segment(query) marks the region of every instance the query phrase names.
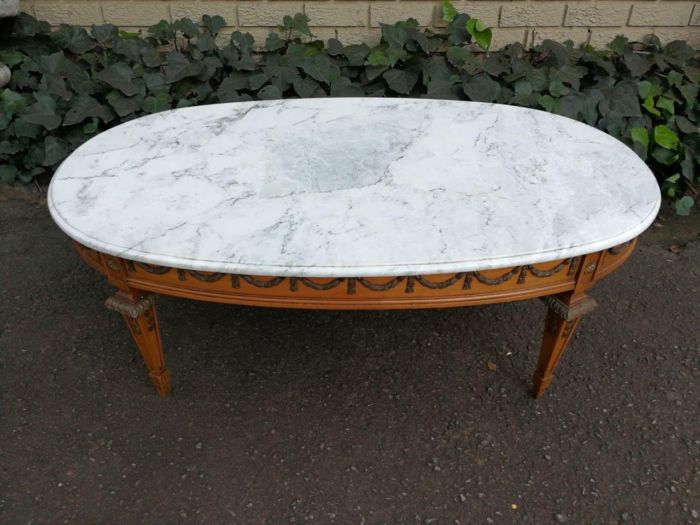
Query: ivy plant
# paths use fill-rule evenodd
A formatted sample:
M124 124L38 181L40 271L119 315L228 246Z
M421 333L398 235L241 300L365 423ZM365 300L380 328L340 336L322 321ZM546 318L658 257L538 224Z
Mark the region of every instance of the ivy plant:
M605 49L577 48L570 42L560 43L548 40L530 50L517 43L489 51L492 32L484 23L459 12L447 1L441 6L448 26L442 33L420 28L414 19L381 25L381 41L376 45L358 44L344 45L337 40L319 41L310 31L308 18L302 14L290 15L263 42L256 42L250 34L237 31L223 38L224 18L206 15L200 20L161 21L142 35L121 30L110 23L85 29L64 24L54 31L47 24L22 13L0 35L0 60L12 69L12 81L0 94L0 179L6 183L45 180L69 153L95 134L141 115L200 104L295 97L357 96L424 97L514 104L560 114L592 125L623 141L648 163L679 214L689 214L697 194L700 151L698 87L700 82L700 63L693 49L680 40L663 45L653 36L647 43L631 42L619 35Z

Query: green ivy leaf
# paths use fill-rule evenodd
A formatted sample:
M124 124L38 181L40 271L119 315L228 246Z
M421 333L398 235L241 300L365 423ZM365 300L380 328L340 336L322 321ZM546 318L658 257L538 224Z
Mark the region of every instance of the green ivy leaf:
M55 75L60 75L67 61L62 51L46 55L41 55L36 62L37 65L40 72L46 75L52 74Z
M82 128L84 133L87 135L91 135L97 132L98 130L98 120L93 118L91 122L85 123Z
M337 56L343 54L344 50L343 44L338 40L334 38L330 38L327 42L327 53L332 56Z
M448 43L452 45L461 45L465 43L470 43L470 35L465 25L470 18L467 14L458 14L448 25L447 29L448 33Z
M21 94L6 88L0 94L0 106L4 114L11 117L25 107L27 103L26 99Z
M133 70L125 63L122 62L113 64L96 74L96 78L121 91L124 95L129 96L136 95L139 91L139 86L133 82Z
M250 33L242 33L236 30L231 36L231 41L238 49L243 55L250 53L255 43L254 38Z
M112 91L106 95L106 99L119 117L122 117L133 114L141 109L143 102L143 97L138 95L130 97L126 97L118 91Z
M654 98L658 96L662 93L662 89L658 84L653 84L647 80L637 81L637 88L640 99L644 100L650 97Z
M386 71L389 69L388 66L367 66L365 69L365 73L367 80L372 81L379 77Z
M7 141L0 141L0 155L12 155L21 151L24 149L19 143L15 142L15 143Z
M695 50L684 41L678 40L669 43L664 47L663 52L664 59L671 64L678 67L684 67L688 61L692 59L695 54Z
M72 100L70 109L67 112L63 120L63 126L67 126L80 123L87 118L92 117L100 118L104 122L108 122L113 119L113 115L107 107L100 104L98 100L88 95L79 95Z
M454 81L439 78L430 80L427 87L427 95L429 98L442 99L451 99L455 100L459 99L458 92Z
M21 114L23 120L29 123L40 125L49 130L56 129L61 123L61 116L57 114L55 101L49 96L45 95L35 94L36 102L24 110Z
M643 148L645 155L648 151L649 143L649 136L647 128L637 127L634 128L630 129L630 134L633 141L640 144Z
M675 202L674 206L676 214L683 216L688 216L695 203L694 199L690 196L686 195Z
M278 99L282 98L282 93L276 86L272 85L268 85L258 91L257 95L259 99L266 100L271 100Z
M173 83L191 76L196 76L202 73L204 66L201 62L197 63L190 62L186 56L181 53L173 50L166 55L166 66L164 67L166 83Z
M549 91L552 96L557 98L562 96L568 93L570 89L563 85L560 79L552 79L548 87Z
M44 159L42 163L43 166L51 166L60 162L68 155L69 151L68 145L65 141L53 136L47 136L44 141Z
M328 84L340 75L336 65L335 66L327 56L323 55L318 55L320 56L308 57L303 60L300 66L303 71L314 79L320 82L324 82Z
M330 90L330 96L335 97L359 97L364 95L364 92L360 86L353 84L347 77L340 77L332 82Z
M623 56L623 62L630 72L632 77L638 77L650 70L653 65L652 60L647 56L638 54L631 50L626 50Z
M680 86L683 82L683 78L684 78L682 73L674 70L673 70L669 72L667 76L667 80L670 86Z
M205 15L202 18L202 22L207 29L210 34L216 36L219 32L226 24L225 19L218 15L213 16Z
M92 39L85 29L81 27L71 26L62 24L59 29L50 33L49 37L53 41L62 49L67 49L73 53L80 54L92 49L97 45L96 41Z
M10 130L13 135L19 138L24 138L35 139L43 134L43 129L41 125L28 122L22 116L13 121L10 127Z
M310 98L316 94L320 87L319 83L309 77L297 77L293 82L293 86L294 90L299 97L304 98Z
M624 55L625 50L628 46L629 41L624 35L618 34L610 43L605 46L611 50L618 55Z
M472 101L485 102L494 102L500 94L501 90L501 85L486 75L482 74L474 77L467 82L464 83L463 88L464 92Z
M108 23L109 24L97 25L93 25L91 29L91 34L101 45L119 36L119 32L117 27L113 25Z
M17 36L21 38L32 37L38 34L50 32L50 26L45 22L39 22L27 13L21 12L14 20L14 26L13 30Z
M278 31L283 32L291 32L293 24L293 20L291 16L287 15L285 15L282 20L282 24L277 26Z
M514 85L514 90L517 95L529 95L533 93L533 86L529 81L525 80L518 80Z
M132 32L124 30L119 30L118 33L119 37L125 40L133 40L137 39L141 36L139 32ZM162 21L160 22L164 22L166 21Z
M85 68L78 64L73 62L67 62L63 68L63 73L65 78L73 91L78 94L85 95L93 94L95 91L95 83Z
M388 66L392 64L388 56L385 54L383 49L377 48L369 52L367 56L367 64L371 66Z
M174 21L172 25L174 31L181 32L184 36L188 38L192 38L199 34L198 26L189 18L184 18ZM212 36L209 34L210 38Z
M214 36L208 32L196 35L195 41L195 45L199 51L203 53L207 53L213 51L217 48L216 42Z
M386 80L388 87L397 93L402 94L409 94L415 85L418 79L418 73L410 70L391 69L383 73L382 77Z
M674 102L666 97L660 96L656 102L656 107L657 107L666 111L670 114L673 115L675 112L674 106Z
M0 62L5 64L11 68L17 65L22 63L26 57L25 55L18 51L10 49L6 49L4 50L0 50Z
M171 109L171 100L170 95L166 92L161 92L153 96L149 96L144 99L143 106L143 110L147 113L155 113Z
M446 56L449 62L455 65L460 65L473 60L472 53L468 49L461 47L456 46L452 46L447 49Z
M482 21L471 17L466 23L466 28L468 32L474 39L479 46L486 51L490 48L492 37L492 30Z
M220 102L233 102L239 100L239 95L238 91L242 87L235 87L238 85L235 80L227 77L221 83L216 91L216 95Z
M659 125L654 128L654 142L660 146L666 149L671 150L676 149L680 141L676 133L671 130L668 126L664 125Z
M249 85L252 90L257 90L264 86L268 81L270 77L267 73L263 71L259 71L251 74L248 78L249 78Z
M552 112L555 106L556 102L554 98L549 95L538 95L537 100L541 107L543 107L547 112Z
M443 0L442 7L442 16L443 20L447 22L451 22L458 16L458 12L451 2L448 0Z
M267 38L265 44L265 48L269 51L276 51L285 47L286 43L277 33L270 33Z
M650 113L656 116L661 116L661 113L655 108L654 103L653 97L649 96L644 100L644 102L642 106Z
M310 30L308 25L309 19L306 15L299 13L294 15L293 21L292 28L298 32L305 35L310 36L311 34Z
M681 132L689 134L692 133L700 133L700 130L697 125L693 124L690 120L683 116L678 116L676 120L676 124Z
M393 25L381 24L381 29L382 41L386 43L391 48L396 48L403 49L409 38L409 34L406 29L398 25Z
M388 65L393 66L397 64L398 62L408 58L409 56L408 52L404 49L397 48L395 47L391 47L386 50L386 55L388 59L389 63Z
M226 82L229 89L239 90L250 89L250 74L246 72L233 72L224 79L222 86Z
M654 146L651 150L651 157L656 161L664 165L669 166L677 162L678 158L678 154L671 150L658 146Z
M637 90L636 85L630 81L623 80L616 85L608 92L606 98L600 102L608 107L608 111L603 113L611 112L622 117L641 117L641 110L637 95Z
M584 110L584 101L583 96L579 93L570 93L557 100L557 105L555 108L556 114L579 120L579 114Z
M700 86L694 84L686 83L677 88L678 89L688 105L692 107L697 100L699 95Z

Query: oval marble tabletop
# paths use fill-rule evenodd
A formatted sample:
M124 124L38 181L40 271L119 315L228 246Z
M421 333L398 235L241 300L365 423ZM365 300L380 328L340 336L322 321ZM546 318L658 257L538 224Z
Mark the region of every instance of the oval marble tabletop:
M264 275L315 277L393 276L470 271L544 262L603 250L636 237L652 223L660 206L660 192L652 173L631 149L601 131L570 119L535 110L494 104L418 99L326 98L209 105L169 111L134 120L104 132L82 145L60 166L51 183L48 200L52 216L68 236L93 249L132 260L193 270Z

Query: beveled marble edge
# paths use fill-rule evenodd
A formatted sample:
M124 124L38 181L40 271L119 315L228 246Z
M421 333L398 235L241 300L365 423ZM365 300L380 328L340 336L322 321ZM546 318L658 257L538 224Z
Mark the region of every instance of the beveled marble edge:
M354 277L386 277L449 274L472 271L480 271L551 262L562 259L584 255L608 249L636 238L652 224L660 210L661 198L660 193L652 212L633 228L614 237L563 249L516 255L511 257L489 258L436 263L359 266L346 267L340 266L284 266L231 263L185 259L165 256L153 257L152 254L131 249L125 254L126 249L97 242L90 237L70 228L50 203L49 198L49 211L53 219L64 233L77 242L96 251L128 260L159 266L206 272L217 272L242 275L319 278Z

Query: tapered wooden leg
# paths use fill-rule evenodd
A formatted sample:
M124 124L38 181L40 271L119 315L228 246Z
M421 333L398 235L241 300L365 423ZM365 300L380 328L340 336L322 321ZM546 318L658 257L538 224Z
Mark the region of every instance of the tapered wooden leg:
M548 306L545 322L545 327L537 367L533 379L533 396L538 399L542 397L553 380L553 373L583 314L590 312L595 308L596 304L594 300L582 294L563 294L556 296L551 296L543 299Z
M106 301L106 306L122 314L129 330L143 358L147 368L149 378L159 395L166 397L170 392L169 374L165 366L155 306L155 296L151 294L145 294L135 291L120 291Z

